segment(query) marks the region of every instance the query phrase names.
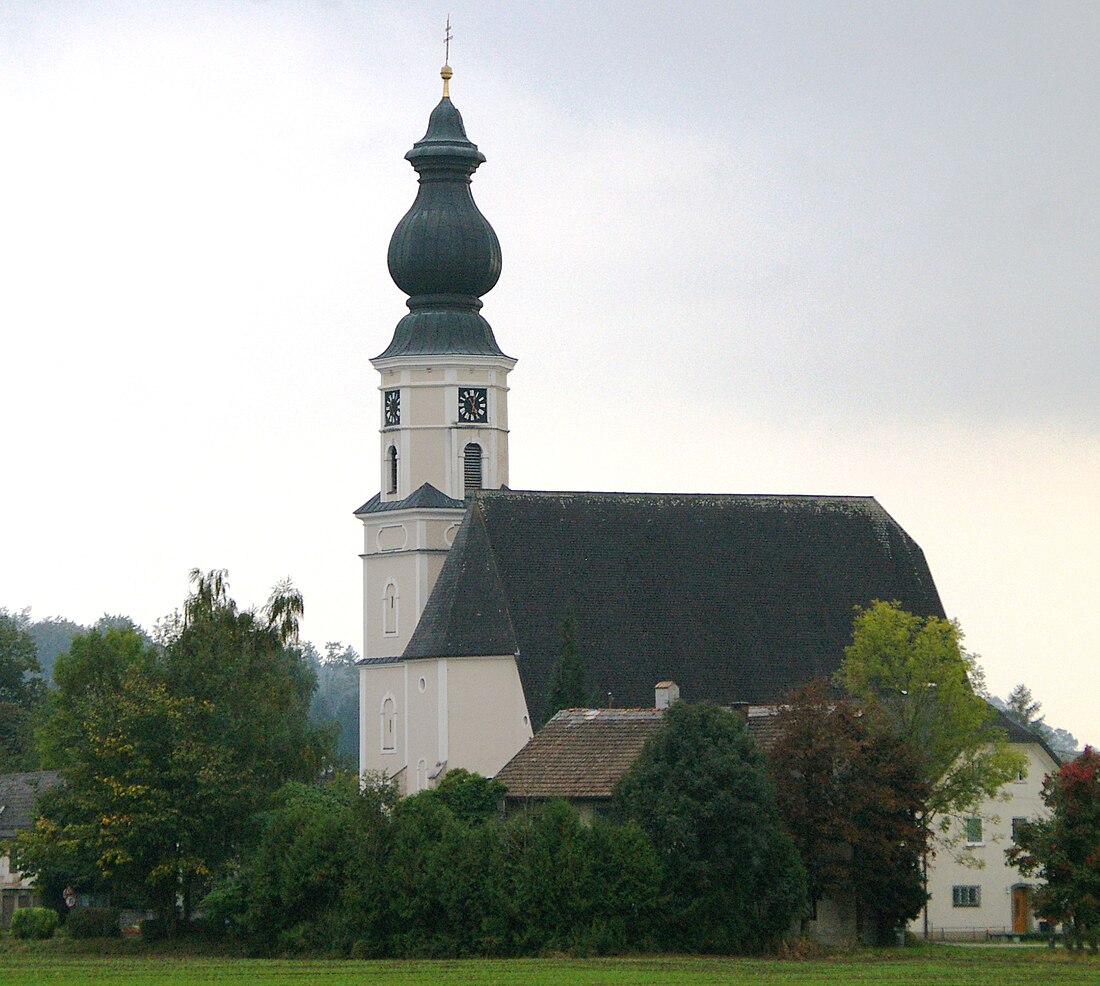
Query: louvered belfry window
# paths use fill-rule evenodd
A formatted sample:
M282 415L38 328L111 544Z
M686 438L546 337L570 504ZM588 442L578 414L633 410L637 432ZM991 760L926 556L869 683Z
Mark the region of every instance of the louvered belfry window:
M465 445L464 454L464 488L467 494L472 491L482 489L482 451L481 446L475 443Z
M388 493L393 494L397 492L398 486L398 455L396 447L391 445L388 451Z

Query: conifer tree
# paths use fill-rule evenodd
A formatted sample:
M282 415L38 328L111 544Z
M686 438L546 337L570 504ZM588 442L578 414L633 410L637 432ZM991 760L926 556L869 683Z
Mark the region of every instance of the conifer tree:
M551 670L548 700L545 719L549 720L554 714L562 709L585 707L591 704L593 694L587 689L585 668L577 641L576 620L572 613L567 613L561 623L561 650Z

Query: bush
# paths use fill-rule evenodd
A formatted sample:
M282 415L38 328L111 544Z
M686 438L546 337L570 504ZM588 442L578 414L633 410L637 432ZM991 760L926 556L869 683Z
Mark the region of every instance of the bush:
M150 942L164 940L167 936L167 926L165 922L158 918L143 919L140 923L140 931L142 940Z
M50 908L33 907L17 909L12 916L10 929L13 936L20 939L49 939L57 928L59 921L57 913Z
M120 933L118 909L101 907L81 907L72 911L67 919L66 928L69 937L75 939L118 937Z

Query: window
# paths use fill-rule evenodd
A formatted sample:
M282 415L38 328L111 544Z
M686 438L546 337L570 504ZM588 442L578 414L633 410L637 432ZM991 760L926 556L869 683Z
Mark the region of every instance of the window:
M1028 820L1023 817L1013 817L1011 821L1011 836L1014 842L1018 841L1020 826Z
M982 844L983 840L982 821L981 817L969 817L965 819L966 844L971 845L975 845Z
M464 487L467 494L472 491L482 489L482 451L481 446L475 443L465 445L463 460L464 470Z
M391 445L388 450L387 456L388 490L388 494L395 494L398 489L398 454L396 446Z
M981 904L981 890L980 886L974 885L957 885L952 887L952 907L979 907Z
M383 626L383 636L396 636L398 632L398 594L396 584L390 580L384 589L382 622Z
M396 735L397 731L396 722L396 706L392 696L387 696L382 703L381 716L381 727L382 731L381 742L381 748L383 753L396 751Z

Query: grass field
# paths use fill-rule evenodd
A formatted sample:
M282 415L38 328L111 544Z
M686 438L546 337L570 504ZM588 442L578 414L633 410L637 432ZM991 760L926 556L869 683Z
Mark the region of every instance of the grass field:
M26 949L0 948L0 986L44 986L63 983L84 986L250 986L317 985L326 986L369 986L382 983L406 986L448 986L466 984L573 986L649 986L702 986L706 984L859 984L865 986L1037 986L1100 983L1100 959L1041 949L931 946L812 961L682 957L429 961L329 961L188 957L176 954L103 956L66 952L43 943Z

